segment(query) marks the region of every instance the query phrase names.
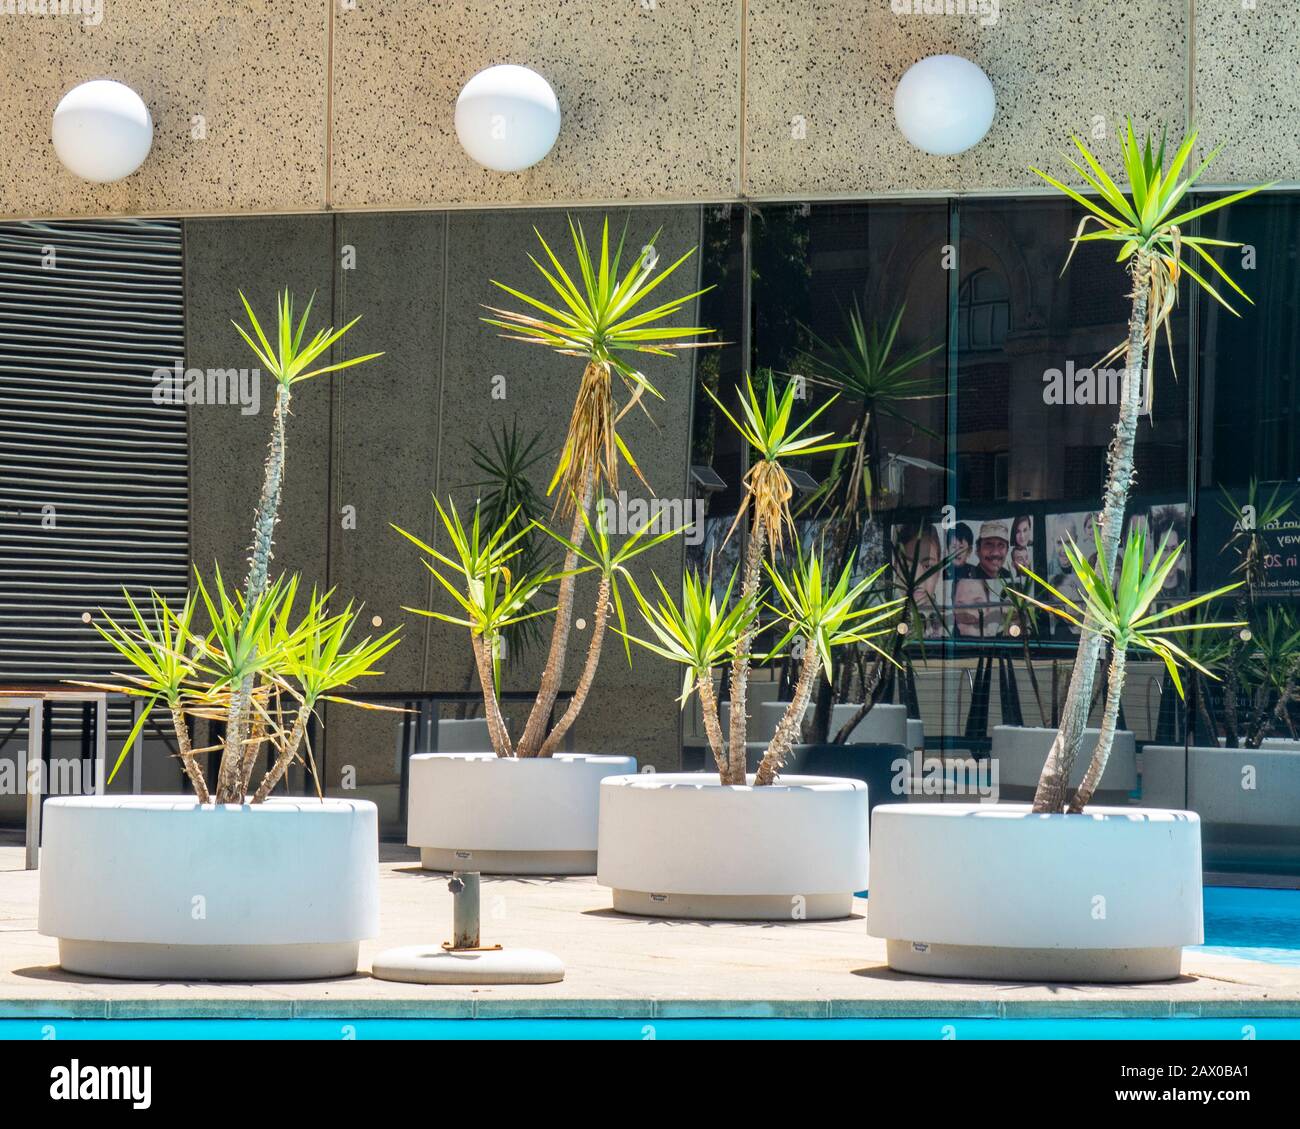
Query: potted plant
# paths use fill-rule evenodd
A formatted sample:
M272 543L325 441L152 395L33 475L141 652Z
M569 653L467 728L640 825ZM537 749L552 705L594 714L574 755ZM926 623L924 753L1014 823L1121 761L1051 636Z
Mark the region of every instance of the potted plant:
M407 531L398 530L426 553L426 563L463 614L411 609L469 629L492 747L476 753L421 754L411 758L407 842L420 848L423 867L443 870L471 865L484 873L593 874L600 780L636 769L635 757L561 752L593 685L611 612L623 619L621 583L631 583L628 561L682 530L643 530L613 546L602 506L593 521L590 510L607 492L617 494L621 458L639 479L642 474L617 425L646 395L662 397L647 376L630 363L637 355L674 356L679 350L701 347L708 328L667 324L705 290L647 300L693 253L693 247L661 270L654 236L625 268L625 235L611 251L608 220L604 221L598 250L590 246L581 226L569 221L574 267L567 267L537 232L547 264L531 259L549 288L545 300L499 282L493 284L530 308L520 312L490 307L485 322L504 331L503 336L583 359L584 365L566 435L547 492L557 496L556 514L569 520L567 536L536 522L520 523L516 511L489 524L478 513L465 525L452 507L437 507L451 550L444 554ZM511 735L496 692L502 633L550 615L550 640L536 695L521 733ZM592 572L598 580L585 663L566 708L555 718L572 628L576 577ZM549 533L564 552L558 568L539 571L536 562L521 554L520 529ZM551 583L557 589L553 607L533 606ZM624 402L616 403L615 376L627 394Z
M1252 481L1240 505L1226 491L1221 505L1232 521L1232 532L1222 549L1238 558L1234 573L1243 579L1233 601L1233 615L1247 624L1245 629L1215 640L1212 657L1223 669L1221 695L1203 682L1197 686L1188 745L1151 744L1143 752L1143 802L1187 806L1200 816L1207 867L1224 870L1294 867L1297 857L1297 813L1300 809L1300 755L1290 708L1300 696L1300 627L1290 607L1271 605L1266 597L1266 563L1279 528L1285 526L1295 496L1278 485L1266 494Z
M277 393L264 484L254 526L249 573L242 591L230 591L218 570L210 583L196 572L195 590L176 608L154 591L142 602L125 593L130 619L120 623L103 611L93 625L132 669L106 688L142 699L144 706L112 773L116 774L141 727L156 708L168 710L182 767L194 795L56 797L46 803L38 930L59 939L60 963L69 972L146 979L304 979L354 974L360 941L378 933L377 812L370 802L322 797L298 798L272 795L292 763L301 761L316 779L307 726L319 700L346 701L339 690L376 672L375 665L397 642L396 629L376 639L353 640L360 608L328 609L329 592L300 601L297 577L268 577L286 458L286 420L294 386L315 376L352 367L379 354L321 363L352 325L305 334L311 303L296 322L289 292L279 296L275 344L268 339L245 298L250 328L236 326L276 382ZM195 717L224 721L225 735L219 747L195 749L191 734ZM200 756L220 751L216 780L206 779Z
M682 703L698 692L717 775L690 773L612 776L601 784L597 881L613 890L614 910L645 915L709 919L801 920L846 917L866 875L868 855L868 796L866 784L854 779L780 774L795 744L819 677L833 677L833 651L890 632L901 600L874 601L871 594L883 568L855 582L852 556L841 571L830 572L818 547L805 554L795 542L793 563L780 569L762 555L779 549L793 524L789 506L792 490L782 462L785 457L833 448L826 436L805 434L821 408L798 426L791 426L794 382L778 401L771 386L762 402L749 384L741 402L743 423L726 416L760 454L745 480L747 495L739 515L751 511L751 536L737 599L735 572L719 599L710 577L686 574L678 603L660 581L655 605L637 593L638 608L653 638L633 640L642 647L685 668ZM781 635L766 659L790 645L802 653L800 674L792 695L754 773L747 772L743 709L748 666L762 610L770 612ZM730 743L723 736L713 684L714 671L731 665L733 702ZM765 572L771 588L760 586L759 568Z
M1220 596L1235 584L1161 610L1152 609L1182 550L1162 542L1148 563L1144 534L1131 533L1118 577L1111 578L1096 530L1098 555L1095 567L1071 541L1066 548L1081 594L1077 603L1034 576L1059 604L1023 597L1082 631L1097 633L1113 647L1101 726L1092 758L1069 813L1036 813L1023 804L920 804L891 807L875 813L868 933L886 939L888 965L898 971L971 978L1133 982L1170 979L1180 975L1182 946L1202 941L1200 825L1195 812L1146 808L1088 806L1110 756L1122 696L1128 650L1138 648L1161 659L1181 696L1180 665L1213 677L1175 640L1182 635L1241 626L1237 622L1176 621L1182 614Z
M1154 356L1162 327L1172 350L1170 319L1177 301L1179 283L1184 275L1232 313L1237 313L1216 287L1194 268L1192 262L1209 269L1244 300L1251 301L1208 249L1241 245L1184 232L1189 222L1251 195L1267 185L1251 187L1181 211L1182 203L1218 154L1217 148L1193 171L1186 171L1198 134L1192 129L1168 160L1164 135L1156 148L1149 136L1140 144L1130 122L1119 138L1127 195L1080 139L1072 138L1085 164L1065 159L1098 197L1088 197L1038 169L1030 170L1085 209L1071 249L1084 242L1107 241L1119 244L1118 259L1126 265L1133 284L1127 338L1099 362L1099 367L1125 356L1119 415L1107 457L1107 477L1097 524L1101 531L1100 561L1114 574L1129 491L1135 477L1134 454L1139 416L1152 408ZM1040 813L1066 811L1069 786L1093 699L1093 683L1103 643L1100 632L1082 631L1058 730L1041 773L1033 808Z

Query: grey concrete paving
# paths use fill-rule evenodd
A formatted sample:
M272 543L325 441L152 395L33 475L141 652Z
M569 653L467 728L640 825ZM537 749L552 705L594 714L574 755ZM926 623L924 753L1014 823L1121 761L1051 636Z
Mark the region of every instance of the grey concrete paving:
M21 851L5 845L0 848L0 1016L15 1017L486 1017L531 1016L646 1017L735 1016L839 1017L1238 1016L1257 1018L1300 1015L1300 969L1192 953L1185 957L1183 978L1167 984L1128 987L1040 985L927 980L894 974L884 966L884 943L867 936L864 916L824 923L693 923L617 916L610 909L610 893L590 879L484 879L482 897L484 942L548 949L564 960L568 975L560 984L523 986L428 986L381 982L363 974L344 980L256 985L143 983L90 979L58 971L56 941L36 934L38 874L20 870ZM406 848L385 847L381 864L382 936L362 948L362 969L382 949L446 939L450 925L450 896L443 878L420 871Z

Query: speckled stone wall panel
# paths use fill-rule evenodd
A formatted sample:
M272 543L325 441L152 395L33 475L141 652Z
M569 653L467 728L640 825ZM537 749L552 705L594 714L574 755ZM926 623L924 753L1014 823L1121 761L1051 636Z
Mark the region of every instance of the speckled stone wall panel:
M1254 0L1249 9L1239 0L1197 0L1195 30L1195 118L1207 146L1224 146L1206 179L1217 184L1236 184L1275 180L1300 182L1300 83L1297 79L1297 65L1300 58L1300 12L1293 0Z
M336 325L361 317L345 339L349 357L380 351L385 355L334 376L330 580L342 599L365 601L367 624L374 615L382 617L381 631L405 622L402 643L379 664L384 675L366 680L368 690L411 689L421 685L428 620L401 611L403 605L423 606L430 579L416 549L389 527L394 522L427 540L433 531L433 505L429 477L437 461L441 356L445 214L402 213L345 215L338 218L335 282Z
M734 196L739 184L740 0L456 0L432 5L423 0L360 0L334 17L333 202L339 208L481 203L679 200ZM555 89L562 111L561 133L549 157L521 174L502 174L480 168L462 151L453 126L454 105L461 88L477 71L498 63L516 63L537 69Z
M991 191L1040 186L1029 165L1059 174L1069 171L1058 156L1072 134L1114 136L1115 126L1131 113L1141 125L1163 119L1180 129L1186 115L1187 6L1183 1L1118 5L1107 0L1003 0L996 21L984 25L978 15L897 14L886 0L865 4L834 0L749 0L747 82L747 193L756 196L846 196L887 192ZM953 52L980 64L994 85L998 107L989 135L967 154L936 158L910 146L895 126L894 90L905 71L922 57Z
M173 215L320 210L325 193L327 0L249 0L159 5L149 0L102 0L102 19L95 25L79 15L0 15L0 135L0 218L138 214ZM52 115L59 100L73 86L93 78L113 78L135 89L149 107L154 123L153 149L140 171L113 185L95 185L75 177L58 162L50 137Z
M264 327L274 326L276 291L288 284L300 305L315 291L314 324L328 324L332 287L332 217L319 216L191 220L185 223L186 366L201 369L257 368L259 362L231 324L232 318L247 324L237 292L243 289ZM274 402L274 379L263 373L257 414L245 414L238 404L203 404L190 407L191 558L209 576L215 560L230 583L241 584L246 574L253 519L262 483ZM292 397L280 522L276 527L272 572L301 571L307 586L326 582L330 397L329 376L299 384Z

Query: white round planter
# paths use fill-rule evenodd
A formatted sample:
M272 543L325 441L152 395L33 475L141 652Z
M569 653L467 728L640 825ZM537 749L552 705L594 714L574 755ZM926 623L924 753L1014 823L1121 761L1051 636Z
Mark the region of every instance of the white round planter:
M410 758L408 817L408 845L420 848L422 867L434 870L470 869L489 874L591 875L596 871L597 817L602 779L636 771L635 757L561 753L549 758L499 758L491 753L418 754Z
M1182 947L1203 942L1200 823L1196 813L1144 808L1088 808L1083 815L1032 815L1028 805L910 804L877 807L874 818L868 909L868 934L886 939L888 964L897 971L933 976L1026 981L1140 982L1172 979L1179 975Z
M997 764L999 796L1010 801L1032 801L1043 767L1057 733L1056 728L998 725L992 730L991 755ZM1131 731L1118 730L1115 734L1111 752L1093 799L1100 804L1126 804L1137 785L1135 736ZM1099 736L1099 729L1085 729L1079 755L1072 769L1069 786L1072 791L1078 787L1089 764Z
M868 787L859 780L784 775L774 786L722 786L714 773L612 776L601 784L598 883L612 888L615 911L659 917L746 920L794 920L845 917L851 913L854 892L864 888L868 872Z
M378 934L377 808L367 801L274 798L260 805L201 805L192 798L165 796L97 796L48 799L44 808L44 833L40 864L39 933L59 939L60 965L67 971L91 975L156 980L295 980L354 975L360 941Z

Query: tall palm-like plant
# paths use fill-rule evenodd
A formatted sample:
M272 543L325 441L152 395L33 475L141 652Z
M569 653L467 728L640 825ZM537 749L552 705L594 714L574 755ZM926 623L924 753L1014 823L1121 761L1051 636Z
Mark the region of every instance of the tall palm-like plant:
M1182 202L1218 154L1216 149L1193 171L1185 172L1198 136L1193 129L1167 160L1165 138L1155 148L1150 137L1139 143L1130 121L1119 139L1127 194L1079 138L1072 139L1084 163L1065 158L1096 196L1088 196L1037 169L1032 171L1086 210L1072 241L1071 255L1080 243L1102 240L1118 243L1117 260L1126 264L1132 283L1128 336L1101 364L1125 355L1125 371L1119 416L1108 452L1107 476L1101 513L1099 558L1109 575L1114 572L1129 491L1134 475L1134 451L1139 415L1151 408L1152 369L1157 338L1162 328L1167 336L1181 278L1185 275L1231 312L1236 312L1216 287L1190 264L1191 255L1246 301L1250 300L1208 249L1236 247L1236 243L1187 234L1184 229L1190 222L1259 191L1255 186L1182 211ZM1036 813L1064 810L1068 782L1081 745L1104 636L1096 630L1082 631L1060 726L1044 766L1033 805Z
M285 466L287 438L286 425L294 386L317 376L343 370L383 355L377 352L325 364L319 364L360 318L355 318L339 329L319 329L307 340L305 334L313 302L310 298L295 326L294 300L287 288L277 296L277 317L274 343L268 338L243 291L239 294L249 321L249 328L231 322L277 384L271 436L260 498L255 516L249 568L244 591L244 609L251 609L267 588L275 527L278 521ZM217 803L233 803L242 800L240 776L248 734L253 683L251 678L233 688L216 791Z
M1146 539L1139 529L1129 534L1119 574L1114 580L1104 557L1101 529L1094 527L1098 562L1093 566L1071 538L1064 547L1080 590L1080 602L1072 601L1026 568L1025 572L1061 603L1054 606L1021 591L1012 598L1029 602L1064 620L1082 632L1095 635L1112 646L1105 706L1097 745L1068 811L1079 813L1091 799L1105 769L1112 748L1125 681L1126 657L1129 648L1146 649L1162 660L1180 697L1185 696L1178 666L1188 665L1208 677L1216 677L1170 636L1243 626L1241 622L1174 622L1174 618L1241 586L1238 582L1192 598L1162 611L1151 611L1181 553L1181 544L1168 551L1168 533L1146 563Z
M549 348L586 361L561 453L547 493L560 489L558 509L563 515L575 510L568 542L579 547L587 531L583 519L597 493L617 490L619 456L641 478L639 467L618 430L619 421L648 394L662 399L662 394L630 360L638 353L672 358L678 351L714 344L697 340L713 331L699 326L675 327L664 324L710 287L652 304L646 300L694 254L693 247L660 271L656 233L625 269L623 263L626 228L612 254L606 218L598 250L593 251L580 225L569 222L576 271L570 272L540 234L536 232L547 262L528 256L549 288L546 300L495 280L493 284L530 308L526 311L486 307L493 316L482 320L505 331L504 337ZM516 751L519 756L539 756L546 742L546 731L562 681L572 619L576 555L569 550L562 565L551 642L535 700ZM622 405L616 402L613 380L616 373L627 395Z
M739 420L710 392L710 397L733 427L758 456L744 477L744 497L727 537L732 535L747 511L753 509L742 574L741 600L757 602L765 549L778 552L787 533L794 537L794 522L790 507L794 489L783 463L787 459L841 449L852 444L832 441L830 433L806 435L811 424L835 401L834 395L811 413L801 424L794 425L792 415L799 382L790 379L779 401L773 384L770 380L761 399L747 375L745 395L740 398ZM732 660L729 683L731 703L728 752L732 762L731 774L744 775L747 729L746 702L754 623L738 641Z

